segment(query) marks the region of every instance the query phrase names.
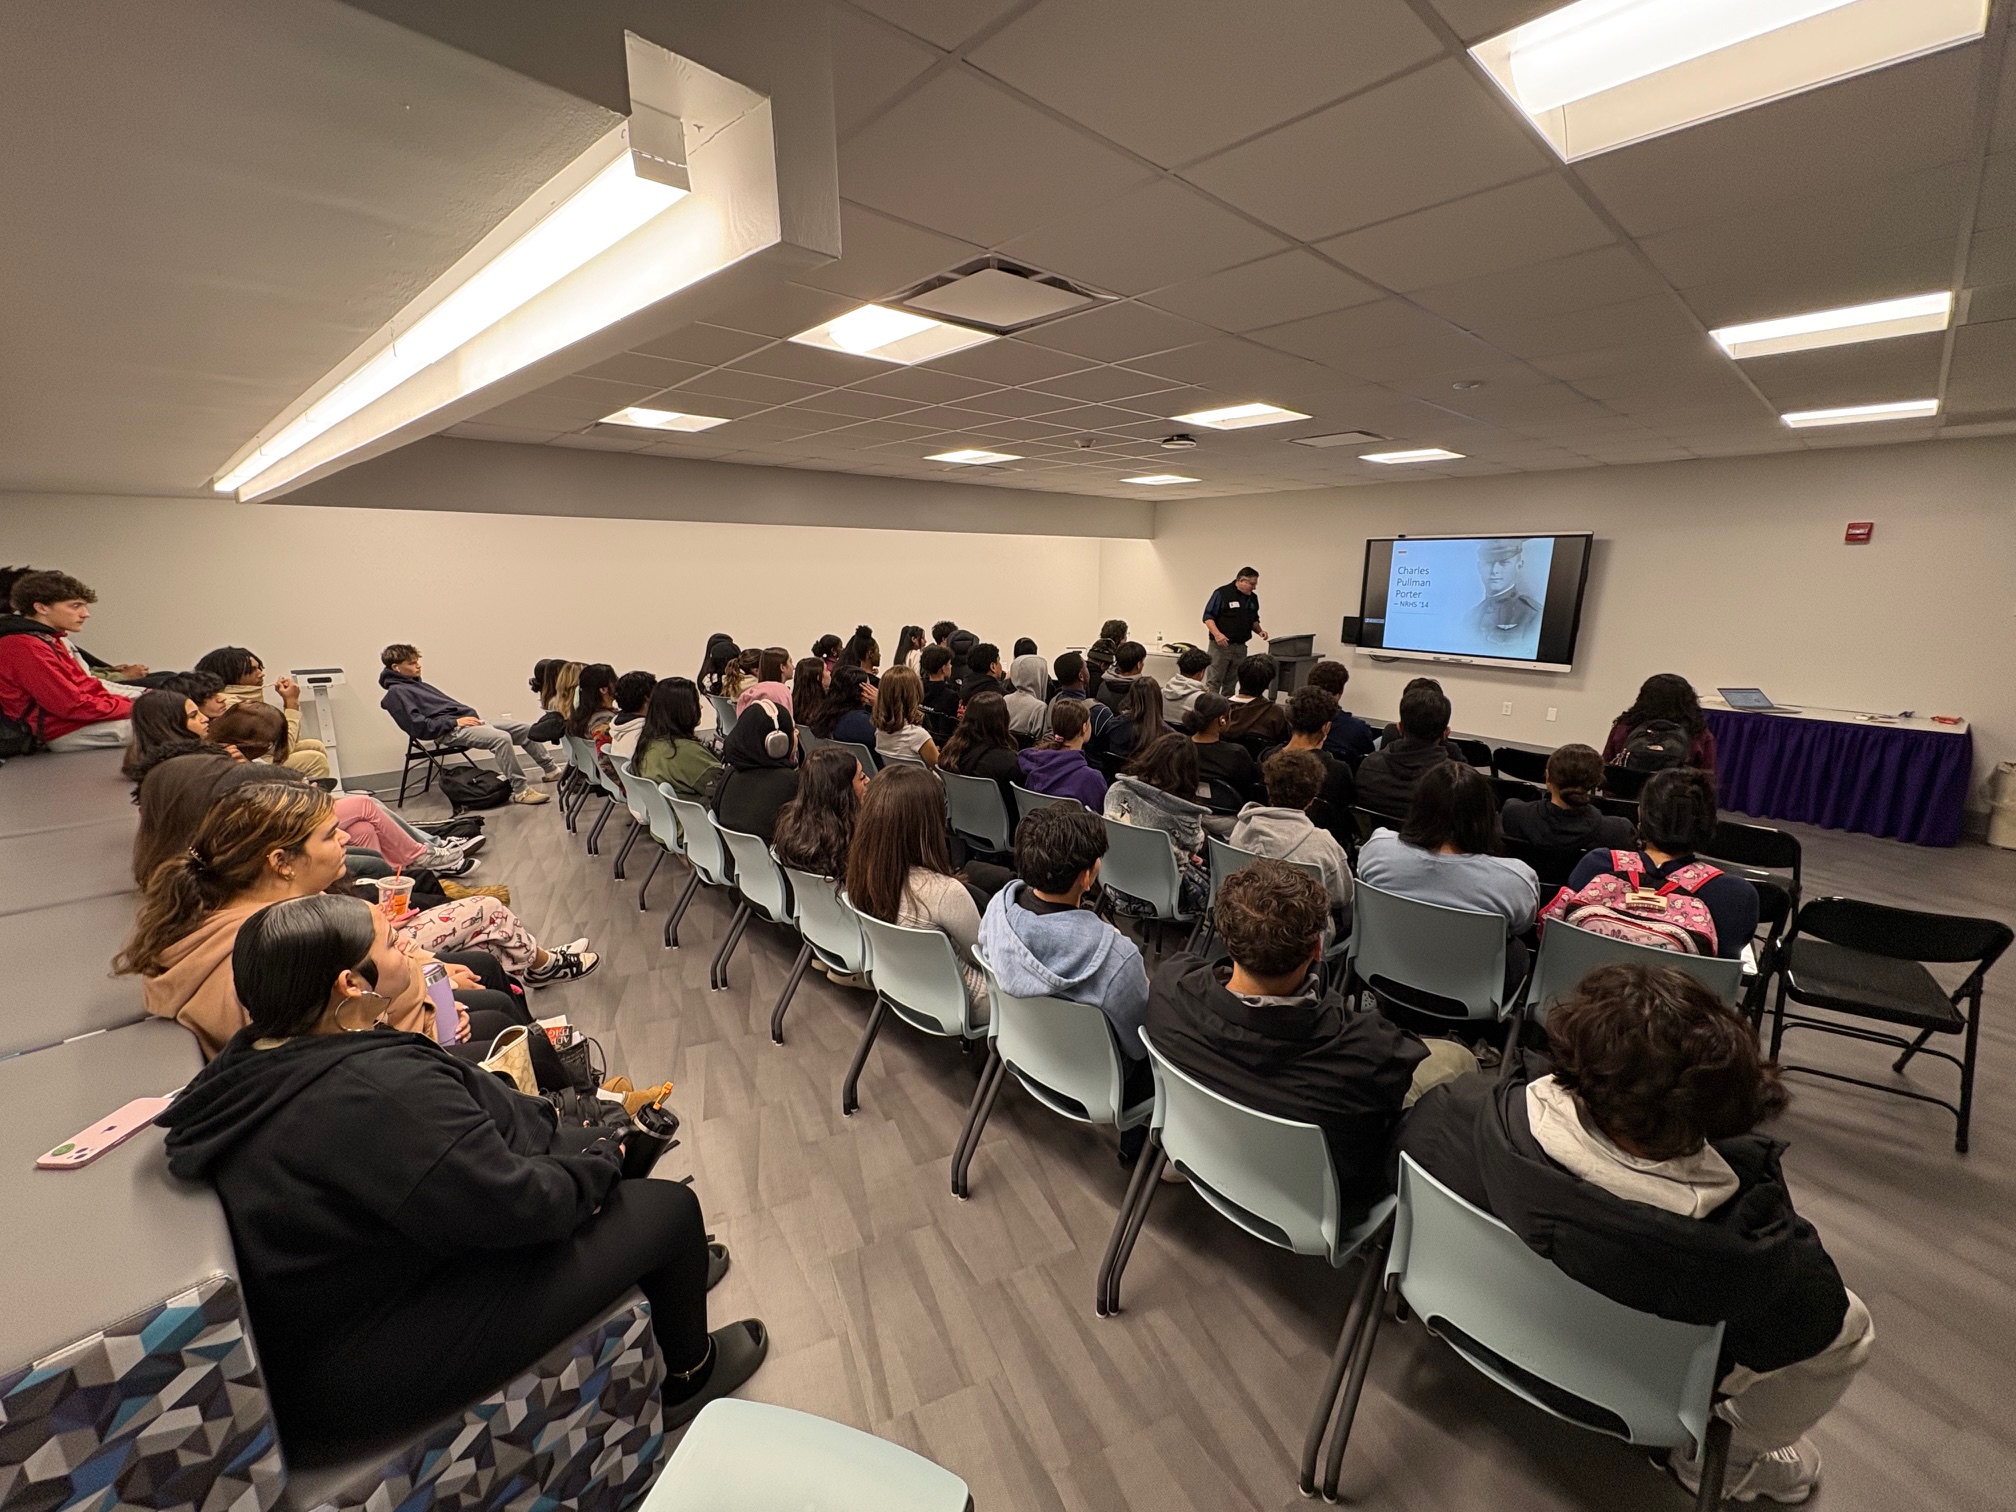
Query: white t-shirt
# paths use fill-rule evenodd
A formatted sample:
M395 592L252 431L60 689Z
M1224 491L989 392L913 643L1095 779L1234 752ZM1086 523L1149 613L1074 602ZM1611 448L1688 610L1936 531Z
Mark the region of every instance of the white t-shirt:
M921 725L911 724L894 733L878 729L876 735L876 751L879 756L919 756L924 745L931 741L931 735Z

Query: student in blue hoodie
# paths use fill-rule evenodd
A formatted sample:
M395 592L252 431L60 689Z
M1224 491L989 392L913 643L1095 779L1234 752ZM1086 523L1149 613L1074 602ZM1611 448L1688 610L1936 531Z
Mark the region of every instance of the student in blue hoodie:
M1019 878L994 896L980 921L979 946L1005 992L1018 997L1054 997L1095 1007L1107 1018L1127 1064L1122 1100L1130 1106L1152 1094L1152 1076L1139 1033L1146 1012L1148 983L1140 950L1131 940L1081 905L1096 882L1108 843L1103 822L1095 813L1059 805L1036 809L1023 820L1015 835L1014 860ZM1130 1162L1145 1141L1145 1127L1122 1134L1121 1155Z

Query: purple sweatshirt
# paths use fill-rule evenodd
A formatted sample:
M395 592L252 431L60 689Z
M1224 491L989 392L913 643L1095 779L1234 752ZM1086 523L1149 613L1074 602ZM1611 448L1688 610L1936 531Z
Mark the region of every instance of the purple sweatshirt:
M1023 785L1033 792L1077 799L1095 813L1102 812L1108 783L1105 777L1088 763L1082 751L1068 748L1048 749L1031 748L1019 752L1018 763L1023 775Z

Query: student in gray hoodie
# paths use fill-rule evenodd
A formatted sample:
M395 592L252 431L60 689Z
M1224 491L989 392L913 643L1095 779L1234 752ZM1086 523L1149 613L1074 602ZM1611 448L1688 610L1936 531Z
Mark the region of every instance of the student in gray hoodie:
M1015 837L1014 857L1019 878L994 896L981 920L978 943L1003 990L1017 997L1055 997L1096 1007L1108 1019L1129 1068L1125 1094L1130 1104L1153 1090L1145 1050L1138 1035L1146 1010L1148 982L1140 951L1132 941L1080 904L1099 877L1100 861L1108 847L1104 826L1096 814L1055 804L1035 810L1022 820Z
M1181 724L1192 709L1197 698L1204 693L1211 691L1205 677L1211 659L1209 651L1194 647L1179 654L1177 662L1177 674L1163 684L1165 716L1172 724Z
M1010 691L1005 695L1012 733L1034 740L1041 737L1047 724L1048 708L1049 668L1043 657L1032 652L1016 655L1009 668Z
M1325 773L1321 762L1312 752L1283 749L1268 759L1262 769L1270 804L1249 804L1241 810L1229 841L1235 846L1269 858L1314 865L1319 871L1334 912L1348 918L1354 885L1346 854L1333 835L1314 824L1306 811L1322 790Z

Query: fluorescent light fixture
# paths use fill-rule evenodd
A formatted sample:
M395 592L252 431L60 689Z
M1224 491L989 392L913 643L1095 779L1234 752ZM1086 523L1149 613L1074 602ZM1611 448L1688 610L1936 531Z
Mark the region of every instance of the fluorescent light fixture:
M1022 460L1019 455L1002 453L981 449L970 448L954 450L929 456L926 460L963 465L987 465Z
M1942 291L1867 304L1806 313L1716 329L1709 334L1733 360L1836 346L1945 329L1951 321L1952 293Z
M216 492L233 493L437 362L450 356L686 197L686 191L635 174L625 132L619 127L589 151L610 160L508 245L468 273L461 283L393 336L392 341L213 482ZM556 341L544 351L529 350L506 371L514 370L567 343Z
M1564 159L1573 161L1973 40L1985 32L1990 0L1579 0L1472 47L1470 52Z
M1461 459L1465 455L1445 449L1432 447L1397 451L1361 454L1358 460L1385 465L1395 465Z
M1792 428L1811 428L1931 417L1937 414L1939 406L1936 398L1923 399L1784 413L1779 417L1785 425Z
M701 432L729 422L726 417L715 417L642 407L631 406L603 418L603 423L681 432Z
M1125 478L1123 483L1150 486L1163 486L1198 483L1198 478L1170 473L1158 473Z
M1175 421L1200 425L1214 429L1233 430L1308 419L1309 415L1262 402L1253 402L1200 411L1171 417Z
M908 312L870 304L790 337L793 342L904 365L931 360L996 339L994 334Z
M1374 443L1386 440L1384 436L1360 430L1291 438L1289 443L1306 447L1324 449L1348 445Z

